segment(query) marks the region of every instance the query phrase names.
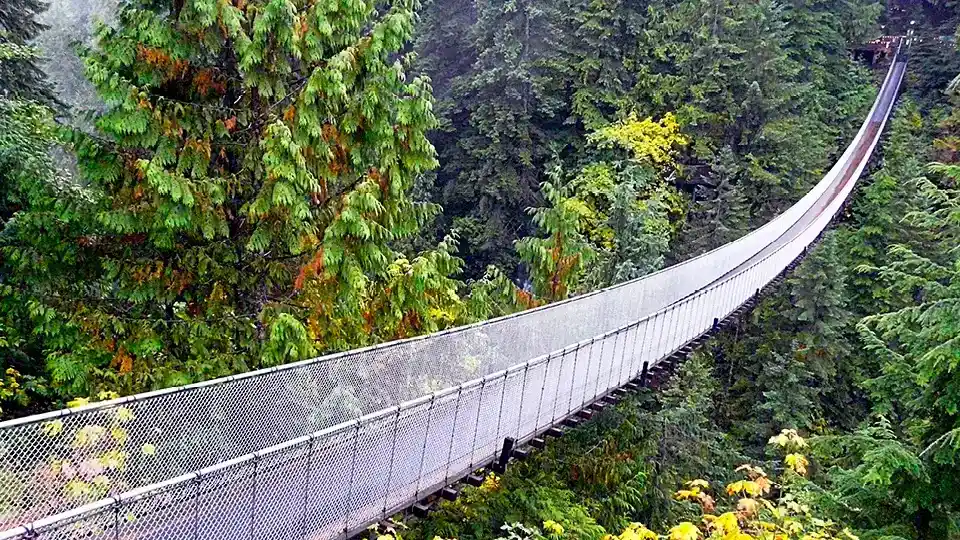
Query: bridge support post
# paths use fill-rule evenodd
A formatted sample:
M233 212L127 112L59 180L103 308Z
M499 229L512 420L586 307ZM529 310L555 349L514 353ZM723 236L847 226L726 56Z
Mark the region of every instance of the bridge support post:
M501 474L505 472L508 462L513 452L516 441L514 437L505 437L502 448L498 461L491 467L496 473Z

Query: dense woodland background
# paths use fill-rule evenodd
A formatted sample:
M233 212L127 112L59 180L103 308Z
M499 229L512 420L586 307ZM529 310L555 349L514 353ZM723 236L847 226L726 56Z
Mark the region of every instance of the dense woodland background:
M960 68L956 39L960 8L953 0L929 0L882 5L864 0L446 0L442 1L140 0L113 2L5 0L0 12L0 405L8 418L96 399L183 384L459 325L521 310L637 277L732 241L786 209L820 179L861 124L884 71L853 60L850 48L876 36L915 30L908 80L872 172L859 188L850 211L777 293L685 364L664 391L631 400L537 458L406 529L379 532L428 538L651 537L636 521L676 538L959 538L960 342L958 279L960 102L954 93ZM733 470L748 460L772 471Z

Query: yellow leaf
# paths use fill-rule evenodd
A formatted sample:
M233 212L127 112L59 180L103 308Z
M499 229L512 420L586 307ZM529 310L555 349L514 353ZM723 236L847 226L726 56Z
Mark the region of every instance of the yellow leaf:
M746 472L748 477L752 480L756 480L760 478L765 478L766 474L764 470L760 467L749 464L744 464L734 469L738 472Z
M111 450L101 455L98 459L99 464L106 469L115 470L123 470L125 466L125 462L127 457L127 453L120 450Z
M491 473L485 478L483 482L479 488L480 491L485 492L494 492L499 490L500 486L500 480L495 474Z
M627 540L658 540L660 536L650 530L640 523L634 522L629 525L619 537L611 537L612 539Z
M769 439L768 444L774 445L783 448L790 446L797 448L805 448L807 445L806 441L800 436L796 430L792 429L783 429L781 433Z
M807 471L807 466L809 463L803 454L796 453L790 453L785 458L786 465L799 475L805 475Z
M769 493L772 485L771 481L765 476L761 476L757 478L756 477L755 481L761 489L761 493Z
M714 519L711 525L715 530L719 530L727 534L729 534L740 531L738 516L731 512L727 512Z
M687 145L688 140L681 132L679 124L672 113L666 113L660 121L654 121L651 117L641 120L634 114L615 124L599 129L588 137L591 142L597 143L602 147L619 146L630 151L633 159L652 163L659 166L673 165L676 148Z
M134 413L128 408L124 407L120 407L117 411L115 417L119 422L124 423L131 421L135 419Z
M803 506L795 501L786 501L786 508L791 512L795 514L804 514L805 512Z
M775 531L777 527L776 524L770 522L764 521L758 521L757 523L763 530L770 531Z
M73 446L76 448L81 448L95 445L101 438L105 434L106 430L104 427L96 425L87 425L78 431L74 437Z
M761 487L757 482L749 480L743 480L734 482L728 485L726 489L728 495L734 495L738 493L744 493L753 496L757 496L761 494Z
M146 443L141 446L141 452L145 455L150 456L154 456L156 453L156 447L152 444Z
M87 398L79 397L67 402L67 407L70 408L82 407L90 403L90 400Z
M63 421L58 419L49 422L45 422L41 424L41 428L44 434L50 437L54 437L62 433L64 426Z
M671 540L697 540L701 535L700 531L692 522L682 522L670 529L668 538Z
M790 533L793 534L798 534L804 530L803 524L796 520L790 519L785 519L782 524L782 527Z
M111 436L116 440L119 445L123 446L128 438L128 434L126 430L120 427L113 427L111 430Z
M687 482L687 485L692 488L696 488L697 487L705 489L709 488L709 483L702 479L697 479Z
M543 522L543 530L552 535L557 536L563 535L564 529L560 524L555 521L551 520L547 520Z
M119 394L115 392L111 391L100 391L97 396L98 400L108 400L115 399L119 398Z
M80 498L84 497L90 493L90 486L86 483L78 479L72 479L64 487L64 493L69 498Z

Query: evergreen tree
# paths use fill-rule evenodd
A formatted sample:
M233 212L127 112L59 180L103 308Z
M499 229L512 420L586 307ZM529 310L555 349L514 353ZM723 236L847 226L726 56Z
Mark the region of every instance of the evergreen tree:
M573 87L570 106L572 115L580 120L587 130L596 130L616 120L618 115L628 112L654 115L654 111L636 108L644 105L633 102L630 93L636 82L639 74L651 68L641 56L649 43L648 33L643 30L649 27L655 14L647 13L653 2L627 0L571 0L564 5L565 13L571 14L564 27L566 34L562 48L563 58L556 60Z
M48 392L42 364L38 359L44 346L28 310L29 297L16 284L17 280L10 277L24 262L12 257L21 239L46 243L68 263L71 246L61 244L59 225L70 212L69 203L83 191L55 168L50 155L57 139L57 128L48 104L56 102L42 72L36 67L37 51L26 45L43 27L33 19L45 6L39 2L14 2L0 6L0 369L4 374L0 386L0 415L23 413L45 405ZM29 217L22 216L26 208L34 210ZM3 410L3 401L15 405Z
M593 256L593 251L582 235L581 226L583 219L590 216L590 209L582 201L570 196L566 189L558 183L560 172L554 168L551 173L555 182L545 182L541 187L543 194L550 206L531 210L534 216L533 220L540 230L547 234L547 238L527 237L517 241L517 252L521 260L529 266L534 295L542 301L550 302L565 299L578 288L586 265Z
M879 413L896 413L917 431L920 443L936 465L946 467L949 475L956 476L952 468L960 451L960 417L957 412L960 401L960 381L955 368L960 351L955 308L958 296L957 256L955 247L960 239L956 218L960 213L960 193L953 187L960 178L960 167L953 165L935 165L933 171L939 173L938 182L921 177L915 183L924 203L907 214L906 219L912 223L934 233L938 241L931 250L905 244L893 244L889 251L890 259L886 266L874 270L912 301L895 310L866 317L858 327L866 348L880 359L880 373L866 384L873 396Z
M56 266L69 265L72 245L60 244L63 218L70 216L72 202L80 196L79 188L58 173L51 162L50 151L56 137L56 128L51 110L35 102L12 101L0 96L0 182L4 188L0 198L0 277L0 370L6 379L0 382L0 413L23 413L46 405L47 388L41 355L45 343L38 336L38 327L30 315L29 302L32 298L17 285L18 279L12 276L22 267L29 267L31 272L43 272L44 268L34 268L31 260L18 260L17 255L21 239L46 243L62 262L55 262ZM14 403L15 407L3 407L5 401ZM49 283L48 290L55 290L55 283ZM25 216L24 208L32 209Z
M372 2L242 1L187 0L170 4L133 0L120 7L115 26L98 28L96 48L83 51L87 73L108 107L96 120L97 134L72 134L81 174L96 198L70 221L69 231L55 244L72 248L70 271L55 272L63 254L42 241L29 241L9 252L18 265L15 286L31 294L30 311L45 342L51 380L66 394L88 394L104 388L128 392L189 382L298 359L319 351L337 350L437 329L451 318L443 311L458 302L450 275L460 266L448 243L408 260L391 247L395 241L414 234L436 208L411 202L408 194L416 177L437 164L425 132L435 126L427 81L407 78L402 50L409 41L417 4L400 0L382 8Z
M740 464L742 458L713 419L712 412L719 385L714 376L714 362L709 354L697 353L681 365L662 391L661 410L653 416L652 421L658 426L660 433L658 440L659 451L655 459L658 473L653 480L655 490L650 495L659 498L656 505L651 505L651 515L646 517L648 522L658 524L669 522L684 515L668 505L673 490L687 478L712 478L722 481L726 476L724 470Z
M675 260L681 260L702 254L734 240L749 232L749 204L742 185L737 182L742 173L731 147L725 145L718 153L709 167L710 171L702 184L694 187L690 213L683 230L679 244L679 253L674 256Z
M828 233L791 276L783 290L763 300L753 312L750 324L742 335L733 335L722 341L720 371L728 373L726 394L731 396L723 414L731 430L750 442L755 449L761 449L768 438L786 427L805 430L820 429L826 426L855 427L867 414L864 396L857 386L863 378L863 362L857 357L851 357L850 335L854 321L847 309L847 275L836 233Z
M848 254L847 263L851 269L849 290L853 308L860 316L887 310L900 304L901 300L894 297L889 283L881 280L879 274L866 269L885 265L887 245L916 239L916 230L902 220L908 209L915 194L910 185L913 179L923 175L924 138L922 134L923 124L919 111L912 101L902 100L890 125L889 138L883 148L883 166L869 177L853 202L853 217L850 234L844 234L844 248Z
M766 355L759 355L755 357L761 367L756 383L761 390L762 400L756 404L757 435L761 443L777 432L777 426L792 429L807 429L814 425L818 419L818 390L809 369L798 354L782 354L773 350Z
M446 120L455 130L456 138L440 149L444 166L439 178L443 205L465 243L463 254L471 269L470 276L492 264L497 264L509 274L514 274L517 261L512 252L513 242L533 231L524 210L539 203L538 186L543 181L542 172L562 131L563 87L546 62L555 50L554 41L557 31L555 5L537 0L484 0L477 4L477 22L470 34L477 59L470 71L453 82L452 98L455 104Z
M438 116L445 118L446 112L457 105L452 98L453 84L458 78L468 73L477 59L472 37L472 28L477 23L476 2L461 0L449 1L431 0L425 3L422 16L417 24L415 35L415 43L417 54L417 67L430 77L435 98L438 104ZM441 136L438 132L433 136Z
M634 181L621 183L614 188L611 199L608 222L614 236L614 244L611 250L612 257L611 264L612 276L606 284L620 283L638 278L661 269L664 265L666 252L668 253L673 232L673 227L669 218L669 202L656 193L651 197L646 197L646 189L652 182L637 181L636 176L643 177L644 173L650 174L649 170L628 170L624 176L633 177Z
M0 7L0 96L10 99L32 100L50 104L58 104L51 85L42 70L37 66L38 56L31 46L33 41L46 27L37 21L37 17L47 9L47 4L41 0L5 0Z

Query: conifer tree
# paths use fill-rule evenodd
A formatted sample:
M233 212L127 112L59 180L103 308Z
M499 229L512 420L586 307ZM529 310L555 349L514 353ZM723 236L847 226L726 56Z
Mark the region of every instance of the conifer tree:
M34 18L46 6L42 3L13 1L0 7L0 369L4 374L0 387L0 403L13 403L5 409L0 404L0 415L21 413L43 405L47 394L41 353L44 345L28 309L30 296L17 285L17 279L10 277L20 268L27 267L29 272L43 272L43 268L34 268L31 261L18 260L17 253L24 243L44 243L64 261L69 261L70 247L60 245L59 225L65 213L69 213L69 201L81 190L54 167L50 156L58 131L49 105L57 103L42 71L36 67L37 51L26 44L43 28Z
M57 103L52 86L41 69L37 66L38 56L30 44L45 27L36 18L47 9L47 4L41 0L5 0L0 7L0 95L9 99L32 100L50 104Z
M555 169L551 171L553 182L545 182L541 187L543 194L550 206L531 210L534 222L542 232L547 234L546 238L526 237L518 241L516 247L520 259L529 266L535 297L547 302L565 299L572 293L577 292L586 265L593 256L594 252L584 238L581 225L585 218L592 214L585 202L570 196L566 188L558 183L560 172Z
M430 76L434 95L438 104L438 116L444 116L444 111L457 105L451 97L455 80L468 73L477 58L472 38L472 29L477 20L476 10L477 6L475 2L463 0L448 1L430 0L424 4L423 15L416 26L415 43L417 54L417 67Z
M960 239L960 230L956 220L960 212L960 192L954 187L960 178L960 166L937 164L932 167L935 179L918 178L912 186L921 194L920 203L904 217L907 221L933 233L937 241L928 245L894 244L889 247L889 261L884 267L867 269L876 272L907 300L899 309L867 316L857 327L866 349L879 358L879 373L867 383L880 413L898 412L916 430L918 443L937 465L947 467L956 478L955 464L960 453L960 379L955 368L960 354L960 335L956 323L956 309L960 281L958 260L955 247Z
M660 401L661 409L652 418L658 433L656 438L659 450L655 459L657 475L651 480L651 498L656 497L650 509L650 523L665 523L677 517L675 508L671 508L666 504L670 497L670 491L685 478L696 477L706 477L720 480L725 477L724 468L741 462L742 458L716 423L711 413L714 409L719 385L714 373L715 366L711 355L699 351L681 365L662 390Z
M28 273L42 273L45 269L33 267L31 259L23 260L17 257L25 243L45 244L65 262L70 260L71 246L59 246L61 217L69 213L70 200L77 195L70 191L80 189L59 175L51 162L50 151L56 136L56 126L50 109L36 102L10 100L0 96L0 184L3 188L0 194L0 373L5 373L0 389L0 414L29 411L31 407L46 404L36 402L36 398L43 400L47 392L41 355L43 346L28 308L30 297L18 284L13 274L26 267ZM15 407L2 405L4 401L14 402ZM47 286L55 288L55 281Z
M598 129L615 120L617 115L629 111L645 115L655 114L643 104L635 103L630 94L640 73L650 69L649 65L641 60L641 51L647 51L649 35L644 29L653 26L651 19L655 14L646 12L651 3L617 0L569 0L564 11L572 15L564 22L566 34L561 62L573 88L571 99L571 111L589 131ZM633 110L639 105L641 110Z
M20 285L36 293L31 309L42 321L52 380L67 394L87 394L103 388L127 392L188 382L303 358L318 351L336 350L436 329L448 319L442 311L456 303L455 284L447 277L460 266L449 245L408 259L392 249L393 242L413 234L435 208L411 202L408 194L416 177L437 164L425 132L435 126L428 82L407 77L404 50L410 39L417 3L400 0L385 6L364 0L349 3L288 0L188 0L170 3L132 0L120 7L115 25L97 29L97 46L82 52L87 73L107 105L92 135L76 132L71 137L83 178L97 197L75 221L83 229L59 241L77 251L54 296L42 293L47 285L24 274ZM35 244L16 255L25 264L52 265L57 253Z
M681 260L707 252L744 235L749 231L750 208L742 185L738 183L742 173L742 167L738 165L738 161L729 145L720 149L709 168L710 170L703 184L694 187L694 199L679 244L679 254L674 256L675 260Z
M911 205L915 193L911 186L912 180L923 174L923 124L915 104L908 100L901 100L891 122L889 140L883 147L884 166L871 176L853 203L853 230L844 241L849 267L854 270L849 277L852 283L849 289L853 307L860 316L887 310L902 305L902 299L896 298L890 284L881 280L879 273L866 269L882 267L887 261L887 246L892 243L902 243L916 238L915 228L902 220Z
M446 118L456 130L456 139L440 149L444 167L440 177L443 193L441 200L465 243L463 253L474 272L495 263L510 275L514 274L517 262L512 249L514 241L532 232L531 223L524 217L526 208L539 204L538 188L543 179L544 165L552 155L551 144L556 143L564 129L560 112L564 103L563 86L546 60L556 52L554 40L558 30L556 5L538 0L484 0L477 3L477 21L470 33L477 59L469 72L455 80L452 95L455 105Z

